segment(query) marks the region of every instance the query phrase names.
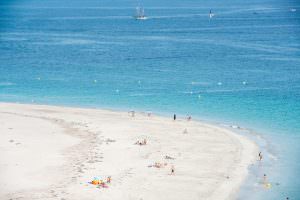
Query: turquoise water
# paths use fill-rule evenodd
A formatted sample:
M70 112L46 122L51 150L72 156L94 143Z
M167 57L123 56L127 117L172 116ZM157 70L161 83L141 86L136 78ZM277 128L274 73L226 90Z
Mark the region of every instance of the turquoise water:
M300 3L296 1L276 0L240 0L215 2L200 0L178 1L119 1L97 0L76 1L72 0L28 1L0 1L0 101L34 103L120 109L149 110L167 115L175 113L184 118L188 113L197 118L225 124L238 124L261 134L261 138L254 137L262 148L265 156L264 164L252 167L249 179L242 188L239 199L284 199L288 196L292 199L300 199L300 146ZM135 12L135 7L140 4L144 6L149 19L144 21L137 21L132 18ZM266 173L273 186L269 191L257 185L263 173ZM209 20L208 15L210 8L216 16Z

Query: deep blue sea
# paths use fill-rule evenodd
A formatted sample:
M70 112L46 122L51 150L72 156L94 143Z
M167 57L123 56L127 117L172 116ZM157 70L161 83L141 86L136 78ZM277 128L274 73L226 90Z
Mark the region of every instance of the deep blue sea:
M151 111L165 115L176 113L183 118L188 114L196 118L221 124L236 125L249 129L247 134L258 142L265 158L262 164L251 167L251 174L241 190L238 198L249 200L300 199L300 5L298 0L234 0L230 1L182 0L53 0L49 1L33 0L0 0L0 101L103 108L125 110ZM143 6L148 20L134 20L135 6ZM259 183L264 172L272 184L272 189L264 189ZM212 19L208 17L210 8L215 15Z

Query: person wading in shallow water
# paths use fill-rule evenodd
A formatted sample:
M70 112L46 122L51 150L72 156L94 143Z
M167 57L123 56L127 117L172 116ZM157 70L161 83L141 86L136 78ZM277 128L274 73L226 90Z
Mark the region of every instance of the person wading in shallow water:
M176 115L175 113L173 117L174 121L176 120Z
M263 159L262 152L259 152L259 160L261 161Z

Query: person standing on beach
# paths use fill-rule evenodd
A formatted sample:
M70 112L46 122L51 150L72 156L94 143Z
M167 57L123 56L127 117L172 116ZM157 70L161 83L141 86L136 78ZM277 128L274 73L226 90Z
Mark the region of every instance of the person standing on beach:
M175 173L175 169L173 164L171 167L171 175L174 175Z
M176 120L176 115L175 113L173 117L174 121Z

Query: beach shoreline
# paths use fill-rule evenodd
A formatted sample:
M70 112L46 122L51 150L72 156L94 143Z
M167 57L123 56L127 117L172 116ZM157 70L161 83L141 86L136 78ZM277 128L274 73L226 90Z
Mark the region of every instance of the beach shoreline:
M234 199L241 185L247 176L249 166L257 160L258 147L254 142L243 136L221 127L193 120L179 119L175 121L170 118L153 115L149 116L145 113L136 113L134 118L125 112L107 110L38 105L6 103L0 103L1 143L0 142L1 153L0 166L1 172L0 197L6 199L14 198L27 199L93 199L97 198L108 199L206 199ZM112 181L107 188L99 188L88 183L95 177L104 179L112 175ZM147 145L135 145L135 141L147 139ZM153 167L153 163L164 163L162 168ZM170 175L172 165L175 169L175 173Z

